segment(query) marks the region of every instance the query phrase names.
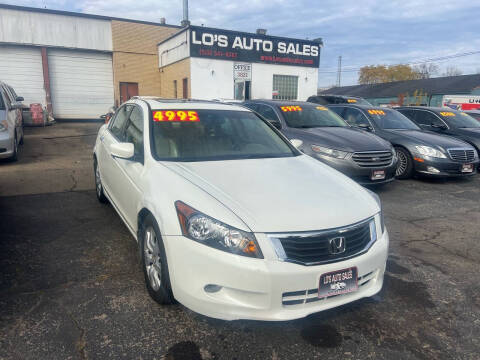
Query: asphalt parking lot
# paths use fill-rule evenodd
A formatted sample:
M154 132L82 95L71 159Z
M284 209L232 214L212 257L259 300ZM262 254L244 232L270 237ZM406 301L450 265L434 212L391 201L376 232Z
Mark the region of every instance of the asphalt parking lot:
M397 182L376 190L382 199L391 245L384 290L377 296L299 320L287 322L219 321L200 316L179 305L161 307L151 300L145 288L134 240L111 206L99 204L95 198L91 151L99 123L61 123L47 128L28 128L18 163L0 162L0 271L0 359L96 359L117 358L142 359L478 359L480 346L480 283L477 272L480 261L480 177L443 181L422 179Z

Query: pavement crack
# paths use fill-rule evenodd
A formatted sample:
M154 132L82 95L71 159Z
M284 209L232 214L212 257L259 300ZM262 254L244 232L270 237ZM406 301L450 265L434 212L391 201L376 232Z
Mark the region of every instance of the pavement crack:
M86 350L86 330L80 326L78 320L74 317L72 313L65 309L68 315L71 320L75 325L80 332L80 335L78 339L75 344L75 347L79 354L82 359L88 359L88 356Z
M72 170L72 174L70 174L71 180L72 178L73 183L72 187L68 190L70 191L74 191L76 188L78 184L78 182L75 176L75 170Z

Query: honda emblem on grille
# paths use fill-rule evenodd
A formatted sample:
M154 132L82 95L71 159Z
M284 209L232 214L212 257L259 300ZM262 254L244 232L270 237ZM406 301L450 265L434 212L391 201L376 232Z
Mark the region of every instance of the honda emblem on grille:
M329 250L330 254L339 254L345 252L345 237L337 237L329 240Z

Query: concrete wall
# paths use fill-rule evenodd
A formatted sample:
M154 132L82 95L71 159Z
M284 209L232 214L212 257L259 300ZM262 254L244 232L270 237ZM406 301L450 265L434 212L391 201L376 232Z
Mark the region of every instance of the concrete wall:
M234 99L233 61L218 60L199 58L191 58L191 93L193 98L206 99L222 98L225 99ZM318 69L312 68L293 66L252 63L252 98L257 99L272 99L273 81L273 75L291 75L298 76L298 100L304 101L310 96L316 94L318 82Z
M68 16L56 14L37 13L10 9L0 9L0 42L6 43L41 46L50 46L105 51L112 51L112 35L110 21L90 18Z
M174 85L174 80L178 81L177 82L177 98L182 98L183 92L183 79L186 78L188 79L188 98L199 98L193 94L191 76L191 62L195 59L187 58L169 65L164 67L160 69L161 83L161 97L168 98L175 98ZM205 92L209 88L208 84L204 84L203 88Z
M147 24L137 23L124 21L112 20L111 24L113 44L113 62L114 82L115 100L118 104L120 100L119 87L119 82L131 82L138 83L139 89L139 95L144 95L161 96L161 84L157 46L159 42L177 32L178 28Z

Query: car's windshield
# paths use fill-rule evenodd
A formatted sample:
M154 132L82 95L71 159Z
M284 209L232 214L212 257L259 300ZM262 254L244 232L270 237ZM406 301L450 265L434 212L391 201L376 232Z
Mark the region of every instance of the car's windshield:
M442 118L450 127L459 128L480 128L480 123L475 119L466 113L454 110L446 109L445 111L441 111L438 113Z
M298 153L268 125L254 113L246 111L191 109L186 110L153 110L152 134L153 150L158 159L173 161L201 161L258 158L287 157L296 156Z
M339 98L339 100L335 102L339 104L352 104L361 105L372 106L372 104L362 98Z
M387 109L367 109L366 111L370 117L380 129L404 129L421 130L415 123L399 112L395 110Z
M324 106L318 105L291 105L285 104L287 105L279 105L279 108L283 115L288 126L294 128L305 128L328 127L348 127L349 125L339 116Z

